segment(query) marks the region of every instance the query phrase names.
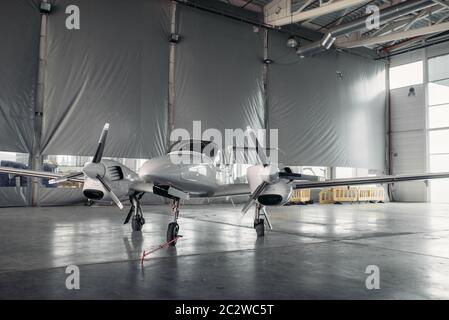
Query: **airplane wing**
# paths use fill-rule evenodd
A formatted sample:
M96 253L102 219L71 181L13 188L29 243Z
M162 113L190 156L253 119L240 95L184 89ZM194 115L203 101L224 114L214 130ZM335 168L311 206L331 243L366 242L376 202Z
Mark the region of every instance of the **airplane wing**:
M219 187L215 193L211 196L208 197L210 198L226 197L231 196L246 196L251 194L249 184L245 183L242 183L238 184L233 184L223 185Z
M449 178L449 171L444 173L421 174L409 175L381 176L373 177L352 178L346 179L338 179L322 181L300 181L296 182L294 188L297 189L321 188L343 186L374 184L392 183L396 182L415 181L444 178Z
M64 177L64 174L52 173L53 172L38 171L22 169L18 169L6 167L0 167L0 173L4 173L13 175L29 177L36 178L40 178L55 179L59 178ZM72 180L70 181L82 183L85 181L81 178L78 178L74 177L69 179Z
M178 189L172 188L172 190L165 190L169 194L178 196L180 198L215 198L233 196L245 196L251 194L249 184L242 183L240 184L232 184L219 186L217 190L213 195L207 194L188 194L182 195L183 191ZM139 192L149 193L153 193L157 194L154 189L156 185L149 183L139 181L135 181L130 185L130 189Z

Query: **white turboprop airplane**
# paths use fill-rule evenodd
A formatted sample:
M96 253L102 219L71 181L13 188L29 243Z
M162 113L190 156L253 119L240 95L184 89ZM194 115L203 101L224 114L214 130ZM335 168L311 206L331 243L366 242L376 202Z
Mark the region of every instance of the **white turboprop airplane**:
M140 231L145 221L141 207L141 199L144 193L152 193L172 200L173 222L169 223L167 231L167 241L175 246L179 228L178 221L180 199L227 197L249 195L249 199L242 209L245 214L254 204L255 208L254 225L258 236L264 236L265 223L272 228L269 218L265 209L268 206L282 206L288 201L293 189L298 189L386 183L443 178L449 178L449 173L420 174L393 176L383 176L349 179L321 180L317 177L294 173L287 167L281 168L276 164L270 164L263 152L259 152L260 164L249 167L247 171L248 184L219 184L216 179L217 173L223 163L223 152L213 142L191 140L175 142L166 155L147 160L137 173L116 161L103 159L102 158L109 126L107 123L102 132L97 149L92 161L85 164L82 171L67 175L38 171L0 167L0 173L37 178L49 178L51 183L70 181L83 183L83 194L87 199L95 201L112 201L123 210L122 200L130 199L131 207L124 223L131 221L132 231ZM183 155L191 158L190 164L175 164L172 160L171 155ZM261 150L256 138L257 148Z

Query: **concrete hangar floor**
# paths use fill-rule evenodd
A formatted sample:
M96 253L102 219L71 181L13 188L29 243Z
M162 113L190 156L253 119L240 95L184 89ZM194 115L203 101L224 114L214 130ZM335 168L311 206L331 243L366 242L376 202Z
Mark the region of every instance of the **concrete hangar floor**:
M184 237L178 241L177 247L158 250L147 257L142 268L138 257L143 250L151 250L164 242L170 209L165 206L145 206L144 212L147 223L141 233L132 233L129 226L122 225L125 214L114 207L1 208L0 214L0 299L431 299L449 299L449 205L389 203L379 204L291 206L269 210L275 230L266 232L265 237L258 239L252 227L252 214L248 213L242 220L239 206L234 208L230 205L184 205L181 211L180 232ZM80 290L66 289L66 268L69 264L79 266ZM368 290L366 286L367 267L373 265L379 268L379 289Z

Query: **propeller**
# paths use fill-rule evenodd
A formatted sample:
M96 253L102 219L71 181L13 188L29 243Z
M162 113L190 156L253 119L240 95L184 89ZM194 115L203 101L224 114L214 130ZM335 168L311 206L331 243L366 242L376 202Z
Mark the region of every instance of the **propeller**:
M251 128L246 128L249 132L249 136L253 139L261 165L248 170L248 178L250 185L253 184L260 183L257 187L250 196L250 197L242 209L243 217L247 212L255 203L259 197L269 185L276 182L280 179L283 179L291 181L296 180L302 180L317 181L318 177L294 173L292 171L290 167L285 167L280 170L278 165L275 166L271 165L270 160L266 155L263 148L260 144L255 133Z
M134 209L132 205L131 207L126 218L124 222L124 224L127 224L129 222L132 215L134 211Z
M76 173L72 173L65 176L49 180L49 184L56 184L64 182L69 181L72 179L70 178L75 178L79 176L83 175L83 172L74 172Z
M268 182L264 181L263 181L250 196L249 200L247 201L242 209L242 212L244 216L250 208L255 204L255 202L264 190L265 188L268 184Z
M93 158L92 162L85 164L83 168L80 172L71 173L65 176L59 178L53 179L48 182L51 184L55 184L67 181L69 181L73 178L83 175L91 179L97 179L100 183L109 194L111 198L117 206L121 209L123 209L123 205L119 199L115 194L105 178L106 170L104 166L101 162L105 146L107 136L109 128L109 123L106 123L102 131L95 154Z
M258 198L269 184L269 182L264 179L257 187L254 191L250 196L249 200L247 201L242 209L243 217L247 212L255 203ZM260 161L264 168L264 169L270 165L270 162L265 153L263 148L260 144L255 133L251 128L246 128L249 132L250 138L251 136L255 144L258 156ZM267 179L271 180L276 179L277 177L270 174ZM249 175L247 179L252 179Z
M101 161L105 146L105 144L109 128L109 123L106 123L104 126L103 130L100 137L98 146L93 159L92 162L93 163L100 163Z
M111 188L104 179L103 177L97 174L96 178L98 179L103 186L109 193L112 199L121 210L123 209L123 205L119 199L112 190Z

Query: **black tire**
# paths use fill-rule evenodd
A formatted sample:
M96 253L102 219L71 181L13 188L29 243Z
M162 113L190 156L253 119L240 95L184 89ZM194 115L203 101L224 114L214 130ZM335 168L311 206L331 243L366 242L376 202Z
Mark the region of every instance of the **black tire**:
M132 223L131 223L133 232L134 231L141 231L143 226L145 223L145 219L139 216L134 216L132 219Z
M254 222L254 227L256 231L257 237L263 237L264 235L265 228L264 219L256 219Z
M177 240L173 241L178 235L179 230L179 226L178 223L174 222L170 222L168 226L166 240L167 238L167 242L174 241L170 243L169 246L175 246L177 242Z

